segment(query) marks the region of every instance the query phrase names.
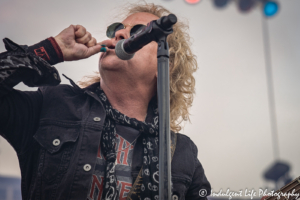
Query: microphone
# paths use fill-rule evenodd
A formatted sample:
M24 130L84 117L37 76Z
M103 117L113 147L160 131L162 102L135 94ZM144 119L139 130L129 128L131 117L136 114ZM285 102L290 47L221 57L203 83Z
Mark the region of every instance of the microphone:
M160 19L149 22L146 27L145 27L139 32L131 36L130 38L121 40L117 43L115 48L115 52L118 57L123 60L128 60L132 58L133 58L134 54L144 46L153 41L158 41L161 37L171 33L173 32L172 26L177 22L177 18L174 14L170 14L167 16L161 17Z

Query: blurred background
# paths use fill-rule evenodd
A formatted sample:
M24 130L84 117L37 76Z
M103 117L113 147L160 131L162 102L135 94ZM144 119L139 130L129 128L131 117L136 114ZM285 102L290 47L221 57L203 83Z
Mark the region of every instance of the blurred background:
M191 124L187 122L185 128L181 131L192 139L198 147L198 157L204 168L206 175L212 186L213 192L217 193L228 189L234 192L264 189L278 189L286 183L300 175L300 153L298 149L300 138L300 67L300 0L275 0L266 8L266 0L147 0L146 3L154 3L164 6L176 15L179 19L189 23L192 40L192 48L197 56L199 68L195 75L196 81L196 94L191 112ZM120 6L140 1L120 0L107 1L101 0L78 1L60 1L56 0L48 1L29 0L25 1L5 0L0 0L0 39L7 37L19 44L32 45L48 37L56 35L71 24L82 24L99 41L106 39L105 35L106 27L113 22L123 20L116 17L120 10ZM0 200L21 199L20 192L20 172L16 154L4 138L0 137ZM88 75L98 70L99 53L87 59L81 61L61 63L55 66L61 74L65 74L75 81L79 81L84 75ZM37 90L20 84L16 88L22 90ZM243 195L232 199L250 199L250 196ZM61 75L63 85L70 83ZM0 44L0 52L5 51L4 45ZM217 199L222 197L213 196L209 199ZM258 193L253 199L260 199Z

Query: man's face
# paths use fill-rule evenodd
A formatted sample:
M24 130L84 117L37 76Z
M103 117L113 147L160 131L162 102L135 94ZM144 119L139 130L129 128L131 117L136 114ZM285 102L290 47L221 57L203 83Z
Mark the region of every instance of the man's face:
M117 57L115 53L115 46L119 40L126 39L130 37L130 31L132 27L137 24L142 24L147 25L148 22L158 19L158 17L149 13L142 12L133 14L128 17L122 22L127 28L119 30L115 33L115 37L106 42L108 49L107 53L101 53L99 64L99 70L102 77L109 71L117 71L121 72L129 77L134 77L138 81L152 82L156 80L157 64L157 42L152 42L145 46L137 52L135 54L133 58L129 60L122 60Z

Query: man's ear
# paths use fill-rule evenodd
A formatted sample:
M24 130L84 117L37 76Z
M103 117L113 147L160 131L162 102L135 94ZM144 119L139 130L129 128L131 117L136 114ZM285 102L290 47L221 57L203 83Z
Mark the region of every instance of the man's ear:
M156 71L155 76L157 79L158 75L158 72Z

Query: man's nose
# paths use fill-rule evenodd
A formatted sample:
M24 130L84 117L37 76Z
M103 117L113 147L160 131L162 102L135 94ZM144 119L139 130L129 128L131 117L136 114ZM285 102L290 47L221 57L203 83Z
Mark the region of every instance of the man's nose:
M115 34L115 38L114 38L117 43L119 40L120 40L129 38L130 36L128 28L126 28L124 29L118 30Z

